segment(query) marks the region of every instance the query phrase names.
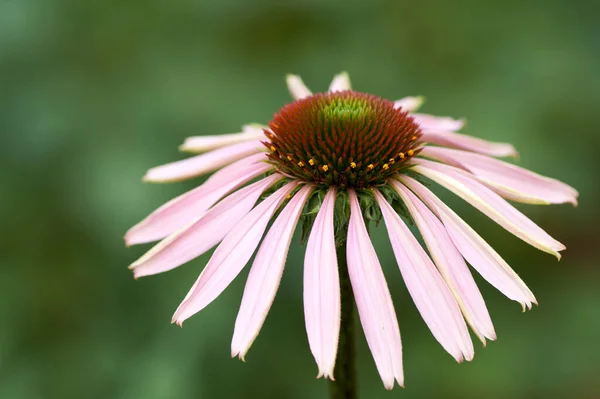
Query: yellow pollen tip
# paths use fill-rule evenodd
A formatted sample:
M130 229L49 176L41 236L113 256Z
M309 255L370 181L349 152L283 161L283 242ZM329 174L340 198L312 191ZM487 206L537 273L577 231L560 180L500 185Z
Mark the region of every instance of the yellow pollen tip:
M373 164L369 164L367 167L367 168L369 171L374 169L374 165Z
M390 158L389 160L389 164L392 165L395 163L395 159L394 158Z
M414 151L412 149L408 151L408 156L413 156L414 155Z
M413 141L415 141L417 138L417 136L412 136L411 139Z
M327 172L329 169L328 165L323 165L322 168L324 172Z
M270 146L270 150L273 152L277 151L276 150L276 147L272 146Z
M315 162L312 158L308 160L308 163L312 166L316 165L315 164Z
M405 158L405 154L401 152L400 154L399 152L399 156L402 160L403 159Z
M383 170L387 170L389 169L389 165L387 163L382 166Z
M356 164L355 162L351 162L350 165L351 168L354 169L355 169L357 165Z
M306 165L301 161L299 161L297 165L302 168L303 167Z
M286 199L291 199L291 195L289 193L286 197Z

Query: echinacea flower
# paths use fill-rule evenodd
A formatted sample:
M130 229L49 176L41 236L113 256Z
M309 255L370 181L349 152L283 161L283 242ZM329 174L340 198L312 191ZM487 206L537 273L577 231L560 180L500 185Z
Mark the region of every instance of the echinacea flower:
M246 125L241 133L187 138L180 149L203 154L148 170L143 180L157 182L180 181L216 171L205 183L163 205L126 233L126 245L162 240L130 266L136 278L169 271L218 246L172 318L179 325L212 302L233 281L259 248L254 258L235 325L231 353L243 359L260 330L276 294L296 226L301 221L308 234L304 265L304 311L309 344L321 376L333 378L340 326L340 281L336 248L344 241L350 282L366 339L385 387L391 389L396 381L403 386L402 350L398 323L388 287L367 229L368 220L383 220L401 273L413 301L435 338L459 362L472 359L474 350L467 324L482 342L497 338L487 308L466 263L506 296L528 309L537 301L530 290L498 253L427 187L433 181L456 194L511 233L535 247L558 257L565 247L505 200L535 204L576 203L578 192L566 184L500 160L517 154L511 144L490 142L457 132L464 126L461 120L415 113L423 99L413 96L394 102L351 90L348 74L336 75L327 93L312 94L298 76L287 76L287 84L295 101L283 107L266 126ZM428 250L422 247L407 225L406 219L414 222Z

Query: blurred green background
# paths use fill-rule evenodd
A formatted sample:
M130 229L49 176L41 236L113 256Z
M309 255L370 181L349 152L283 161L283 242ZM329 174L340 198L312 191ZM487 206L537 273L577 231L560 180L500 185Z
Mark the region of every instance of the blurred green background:
M172 185L142 185L140 178L148 167L182 158L176 148L186 136L235 132L246 122L266 122L289 98L283 81L284 73L300 73L313 90L324 90L335 72L349 70L355 88L393 99L408 95L426 95L424 112L468 118L467 132L484 138L514 142L521 154L520 165L568 182L580 190L580 206L518 207L569 248L560 263L519 241L456 198L446 196L462 216L489 240L532 288L541 305L526 313L478 278L500 338L483 349L477 342L474 362L458 365L433 339L406 292L383 228L375 230L376 247L395 301L403 339L406 388L385 392L362 335L358 343L361 398L419 398L442 397L487 398L600 398L600 319L599 260L600 140L600 4L596 1L369 1L155 1L4 0L0 2L0 286L0 398L325 398L327 385L317 374L304 329L301 292L303 249L295 239L274 306L245 363L229 358L229 344L247 270L209 307L179 328L169 323L171 315L207 261L207 255L167 274L134 281L126 266L145 251L143 247L125 248L121 237L128 228L166 200L196 185L198 181Z

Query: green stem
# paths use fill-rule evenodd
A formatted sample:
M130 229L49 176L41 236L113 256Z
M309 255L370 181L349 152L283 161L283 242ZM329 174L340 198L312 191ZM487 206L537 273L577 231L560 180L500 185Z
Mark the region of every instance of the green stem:
M329 386L329 395L330 399L357 399L357 388L355 358L355 312L354 299L348 271L346 253L346 242L337 248L337 255L340 277L341 305L341 320L339 340L337 356L334 372L335 381L330 381Z

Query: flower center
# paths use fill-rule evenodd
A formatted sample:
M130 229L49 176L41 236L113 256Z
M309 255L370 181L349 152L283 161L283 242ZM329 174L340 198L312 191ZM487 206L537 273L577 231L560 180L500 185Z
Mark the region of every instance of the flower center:
M270 132L265 132L269 141L264 143L269 150L269 158L282 173L320 185L362 188L385 183L385 180L410 165L409 159L419 152L421 132L419 127L407 113L394 108L394 103L376 96L352 91L330 93L319 93L284 106L274 117L269 124Z

